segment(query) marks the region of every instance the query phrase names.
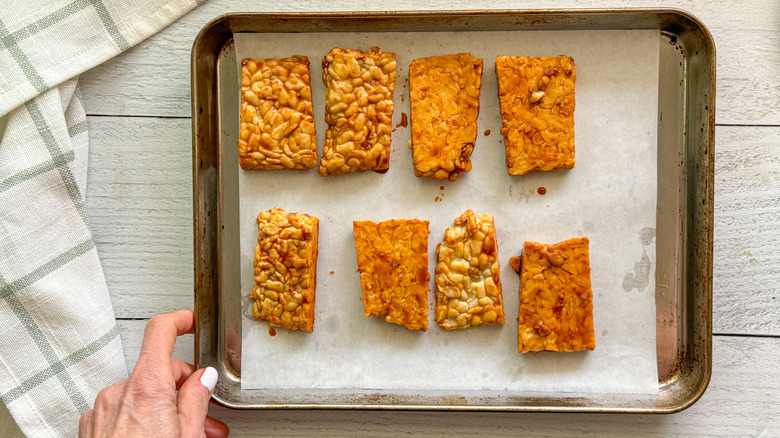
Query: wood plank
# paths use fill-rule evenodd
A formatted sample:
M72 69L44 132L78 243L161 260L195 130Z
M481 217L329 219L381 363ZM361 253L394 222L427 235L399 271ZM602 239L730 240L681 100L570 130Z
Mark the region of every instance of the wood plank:
M157 313L192 307L193 280L192 273L192 207L190 125L187 119L130 118L124 117L88 117L91 143L88 179L87 206L98 250L118 317L148 317ZM780 233L776 226L780 211L780 148L780 128L718 127L716 134L716 202L714 281L714 330L719 333L780 334L780 283L776 274L776 266L780 265L780 254L775 250L780 244Z
M88 114L129 115L190 116L190 80L189 59L192 43L199 30L212 19L227 12L344 11L354 11L354 1L342 0L328 2L292 3L275 0L253 5L240 0L210 0L167 28L125 53L83 74L80 80ZM717 50L717 122L723 124L780 125L780 46L780 14L765 12L777 9L776 0L710 2L703 0L690 0L672 3L660 0L643 3L643 7L672 7L687 10L702 20L714 36ZM422 3L414 0L396 0L390 3L371 5L380 9L391 10L445 9L456 10L518 8L518 3L502 0L485 0L476 5L470 0L443 1ZM625 0L582 0L567 3L565 7L586 8L636 7L635 3ZM537 0L521 4L523 8L561 8L557 0Z
M93 233L117 317L147 317L193 306L193 231L191 148L191 130L189 119L89 117L90 147L86 204Z
M764 127L747 128L720 127L716 130L715 181L714 267L713 295L715 313L714 332L721 333L780 334L780 277L777 269L780 264L780 229L778 225L780 214L780 129Z
M227 423L231 428L231 436L268 436L285 437L313 435L324 437L363 436L392 437L407 435L430 437L446 436L455 433L460 436L540 436L557 437L580 436L616 437L681 436L709 437L738 436L778 436L780 432L780 414L777 409L780 398L780 369L776 365L780 359L780 339L716 336L713 340L714 373L708 389L699 401L683 412L670 415L488 413L399 412L365 411L239 411L213 405L209 414ZM140 350L140 342L145 321L118 321L129 367L133 366ZM193 356L192 339L189 335L177 343L174 356L190 362Z

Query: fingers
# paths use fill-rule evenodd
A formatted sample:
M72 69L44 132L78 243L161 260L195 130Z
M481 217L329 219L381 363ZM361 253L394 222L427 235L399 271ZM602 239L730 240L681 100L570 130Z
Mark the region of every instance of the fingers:
M158 315L150 319L146 326L139 359L136 366L147 366L148 363L155 364L159 364L161 360L169 360L171 356L177 337L181 335L194 332L194 312L190 310L184 310L166 314Z
M205 420L204 429L205 434L207 438L226 438L229 434L229 428L226 424L221 421L208 416L207 416Z
M196 368L191 364L175 358L171 358L171 364L173 373L173 377L176 383L176 389L180 389L183 383L189 378L192 373L196 371Z
M90 438L93 436L92 431L92 426L94 418L94 410L88 410L80 417L79 423L78 438Z
M179 390L177 404L182 430L184 436L192 436L197 435L203 432L205 427L205 420L208 410L208 406L212 391L217 381L217 373L214 368L208 367L208 368L196 371L182 384Z

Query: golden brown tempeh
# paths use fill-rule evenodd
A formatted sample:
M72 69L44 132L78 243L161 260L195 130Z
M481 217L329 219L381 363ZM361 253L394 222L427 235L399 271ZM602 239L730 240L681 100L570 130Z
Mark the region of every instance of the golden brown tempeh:
M454 225L446 230L444 241L437 245L437 264L435 272L436 292L436 320L439 326L446 329L457 329L504 323L502 288L499 275L498 249L496 240L493 216L484 213L478 217L469 210L455 220Z
M239 153L239 163L242 168L248 170L290 169L302 170L316 167L317 158L308 59L302 55L281 59L242 59L242 82L240 136L238 143Z
M254 300L253 314L256 319L267 321L269 326L309 332L313 332L317 265L319 221L314 217L298 213L289 213L277 208L259 213L257 221L259 231L254 263L255 285L250 298Z
M325 143L319 170L320 176L339 175L354 172L372 171L383 173L388 170L392 131L393 98L396 76L395 53L382 52L378 47L372 47L369 52L334 48L323 59L323 81L326 87L326 108L325 119L329 126L325 135Z

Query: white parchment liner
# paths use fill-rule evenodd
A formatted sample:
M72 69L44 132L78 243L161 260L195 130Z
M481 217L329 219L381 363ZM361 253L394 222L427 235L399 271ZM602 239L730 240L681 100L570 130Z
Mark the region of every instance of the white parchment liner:
M655 328L655 239L657 175L657 113L659 42L657 30L559 32L235 34L237 62L246 57L271 58L305 54L310 59L317 143L321 155L325 129L321 59L333 46L366 50L374 44L397 55L394 125L400 123L402 112L409 116L408 67L413 58L463 52L485 59L476 146L472 156L473 169L452 182L415 178L407 145L411 128L398 126L393 135L390 169L386 174L367 173L321 178L314 169L307 171L239 171L241 289L243 312L241 388L302 388L444 390L656 393L658 387ZM562 54L574 57L577 72L575 122L576 166L568 171L512 177L506 173L495 69L496 55L553 56ZM593 352L517 354L518 277L508 265L509 257L520 255L524 240L552 243L579 236L589 237L596 347ZM277 336L270 337L267 324L253 320L248 296L253 287L253 256L257 238L256 215L274 206L319 217L320 234L315 327L313 334L277 329ZM428 333L416 332L364 316L352 229L352 220L385 220L393 218L429 219L430 325ZM463 330L443 331L433 321L435 246L443 237L445 228L467 209L495 215L506 318L506 325ZM537 194L538 187L546 187L546 195ZM238 120L227 128L238 130Z

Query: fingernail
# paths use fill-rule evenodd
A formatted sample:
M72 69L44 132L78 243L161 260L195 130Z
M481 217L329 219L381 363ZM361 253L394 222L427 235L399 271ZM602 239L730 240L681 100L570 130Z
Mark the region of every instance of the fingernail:
M215 368L211 367L207 367L202 375L200 379L201 383L211 392L214 388L217 382L218 378L218 374Z

